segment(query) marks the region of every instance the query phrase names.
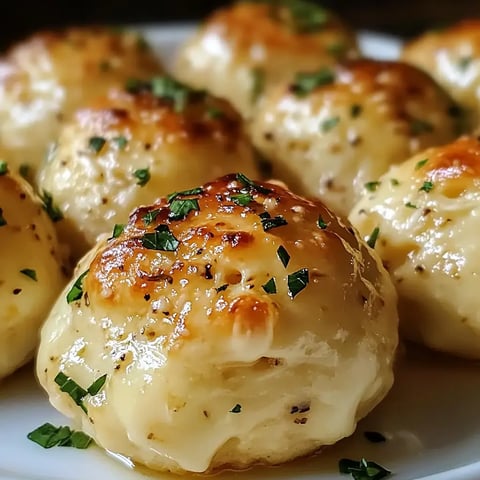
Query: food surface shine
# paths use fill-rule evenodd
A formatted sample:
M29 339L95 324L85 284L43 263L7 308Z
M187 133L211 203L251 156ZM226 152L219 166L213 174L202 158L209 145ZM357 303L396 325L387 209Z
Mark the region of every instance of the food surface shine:
M133 212L123 232L100 243L78 263L76 280L84 273L81 295L68 304L65 297L74 282L62 293L43 329L37 364L38 377L55 407L73 419L103 447L156 470L203 472L224 468L244 468L257 463L276 464L311 453L352 433L357 422L383 398L392 385L397 338L396 295L390 280L374 252L322 204L301 198L275 183L257 183L240 174L224 177L188 192L177 193ZM88 385L105 373L108 381L100 394L85 399L88 416L53 381L60 370L81 385Z

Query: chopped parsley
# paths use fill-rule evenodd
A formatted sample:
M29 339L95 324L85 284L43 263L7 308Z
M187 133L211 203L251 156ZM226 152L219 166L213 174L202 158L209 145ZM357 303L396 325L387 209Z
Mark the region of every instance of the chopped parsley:
M277 293L276 283L274 278L272 276L263 286L262 284L262 289L268 294L273 294Z
M335 74L328 68L324 67L315 72L301 72L296 75L294 82L291 86L292 92L299 96L306 96L318 87L331 84L335 81Z
M113 230L111 239L112 238L117 238L124 232L125 226L124 224L115 224Z
M380 187L381 182L377 181L372 181L364 184L365 189L370 192L375 192L377 189L379 185Z
M327 224L323 219L321 215L319 215L317 222L317 224L321 230L326 229L328 225Z
M141 186L142 187L146 185L149 181L151 177L150 174L148 167L144 169L138 169L133 172L133 174L137 179L137 185Z
M424 191L427 193L428 193L432 190L434 186L432 182L430 181L425 181L422 186L422 187L419 188L419 191Z
M369 441L373 443L381 443L386 441L386 438L382 433L374 431L365 431L364 434L365 438Z
M148 212L142 217L143 221L146 226L150 225L151 223L155 221L156 217L160 214L161 210L160 209L156 209Z
M421 119L415 118L411 120L410 125L410 130L411 134L416 136L425 133L430 133L434 131L434 125L429 122Z
M277 250L277 255L284 267L287 267L291 257L290 256L286 249L282 246L280 246Z
M262 94L264 90L265 86L265 73L263 69L259 68L253 68L250 73L251 77L251 102L256 103L259 98Z
M119 150L124 150L126 147L128 143L128 141L126 137L122 135L112 138L112 140L116 145Z
M395 178L391 178L390 181L391 185L393 186L397 186L399 185L399 181Z
M192 211L199 211L200 209L199 204L197 199L174 199L170 204L170 212L169 218L173 220L179 220L183 219Z
M219 293L226 290L228 288L229 284L224 284L219 287L215 288L216 292Z
M36 271L32 269L27 268L25 269L20 270L20 273L26 276L35 281L38 281Z
M1 160L0 163L0 176L1 176L5 175L8 171L8 166L6 161Z
M42 196L40 197L43 203L43 208L54 223L63 219L63 215L60 209L54 204L52 195L48 191L43 190Z
M272 190L264 187L256 183L243 174L241 173L237 173L236 176L236 180L243 184L244 186L263 194L267 194L272 193Z
M83 282L85 277L89 272L89 270L87 270L82 274L80 275L74 283L70 290L67 294L66 299L67 299L67 303L71 303L73 302L81 299L83 295Z
M59 372L56 376L54 380L57 385L59 385L61 391L68 394L78 406L80 406L85 413L87 413L87 410L83 402L84 397L89 393L84 389L73 380L62 372Z
M104 374L104 375L100 377L96 380L87 388L87 392L92 396L94 396L98 394L103 387L105 383L107 378L107 374Z
M412 202L408 201L409 202L405 203L405 206L409 208L416 209L418 208L417 205L413 204Z
M380 231L379 227L375 227L374 229L368 238L366 242L369 247L373 249L374 249L379 235Z
M89 139L88 145L90 149L91 150L96 153L99 153L102 149L106 142L106 139L102 137L98 136L94 136Z
M356 480L380 480L390 475L392 473L382 466L374 462L368 461L363 458L359 461L348 459L341 459L338 464L340 473L351 474L352 478Z
M156 227L154 232L150 233L146 233L141 239L142 244L145 248L153 250L166 251L176 251L177 247L179 246L179 242L171 232L167 225L162 224Z
M178 192L174 192L168 195L167 196L167 202L170 203L176 198L180 196L185 196L198 195L202 193L203 193L203 189L200 187L196 187L198 188L195 188Z
M279 215L272 218L267 212L264 212L261 216L261 221L263 228L265 232L271 229L286 225L288 224L286 220L283 216Z
M30 172L31 169L29 164L26 164L24 163L19 166L19 173L24 179L28 179Z
M206 114L209 119L214 119L214 120L222 118L225 114L226 113L222 110L216 107L212 106L213 107L208 107Z
M56 446L65 447L71 447L79 449L86 449L92 443L92 438L80 431L71 430L68 426L56 427L50 423L46 423L27 434L27 438L46 449Z
M7 222L3 215L3 210L4 209L0 208L0 227L7 225Z
M416 163L415 168L415 170L417 170L421 168L428 162L428 158L427 158L425 159L424 159Z
M278 0L275 2L268 2L278 7L271 12L273 18L287 24L291 28L296 32L301 33L313 33L319 31L324 28L329 20L329 13L323 8L315 3L303 0ZM285 10L288 16L285 19Z
M153 95L162 99L171 101L173 104L174 111L180 113L185 109L190 97L194 90L172 78L167 76L163 76L161 77L156 77L151 80L151 89Z
M293 299L297 295L308 285L309 281L309 272L307 268L303 268L293 273L288 275L287 280L288 288L288 292L289 296Z
M232 413L240 413L242 409L241 405L237 403L230 411Z
M325 133L330 131L331 130L340 122L340 119L337 115L336 117L332 117L325 120L321 122L320 127L321 131Z
M250 204L253 200L252 194L248 193L240 193L238 194L234 194L230 195L230 199L237 205L242 206L246 206Z
M350 110L350 114L352 118L357 118L362 112L363 108L361 105L357 104L352 104Z

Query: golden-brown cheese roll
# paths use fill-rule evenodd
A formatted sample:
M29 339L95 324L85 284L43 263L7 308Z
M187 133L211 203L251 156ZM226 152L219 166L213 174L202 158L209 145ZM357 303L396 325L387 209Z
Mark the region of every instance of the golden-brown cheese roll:
M253 149L243 129L242 119L227 101L191 89L167 76L161 76L148 82L130 81L123 90L112 90L108 96L87 108L79 110L72 121L65 124L61 131L56 147L40 171L38 181L39 189L50 193L65 218L57 224L61 239L72 247L74 260L94 244L99 234L110 232L114 224L124 222L134 207L150 203L172 191L188 189L213 177L227 174L237 170L244 170L247 175L257 176Z
M0 379L8 375L31 359L38 344L40 326L45 319L50 309L67 280L62 270L61 255L52 221L45 210L52 211L47 198L45 206L35 194L29 184L18 175L8 173L5 162L0 162L0 298L2 299L0 317Z
M480 19L461 21L445 29L428 32L407 43L403 50L402 55L403 60L422 68L435 78L437 82L446 89L465 111L464 125L466 129L480 127Z
M365 188L365 184L375 180L393 164L404 160L420 149L450 141L456 136L458 127L457 110L448 95L429 77L420 70L402 63L370 60L356 60L331 68L325 68L312 72L298 73L293 83L285 84L270 91L254 117L251 130L253 142L265 158L270 161L273 177L283 180L295 191L304 195L318 197L338 214L346 216Z
M478 277L480 269L480 245L477 238L480 227L480 142L477 138L463 137L449 145L428 149L399 165L391 167L353 209L350 218L364 238L373 236L377 239L375 248L392 276L399 293L401 330L406 337L434 349L465 357L480 359L480 317L478 297Z
M255 105L262 95L272 84L290 79L297 70L314 69L346 59L359 56L355 36L333 13L316 4L301 0L273 2L240 2L216 11L206 20L193 37L184 44L176 58L174 72L180 79L199 88L205 88L216 95L229 99L246 118L250 116Z
M161 71L160 64L139 33L96 27L86 27L38 33L12 47L0 61L0 149L14 171L25 165L29 165L32 175L45 156L49 143L55 140L61 125L80 106L105 93L115 83L123 84L129 77L147 78Z
M37 362L37 375L55 408L72 419L102 447L156 470L203 472L226 468L244 468L257 463L276 464L311 453L352 433L358 420L374 408L392 386L392 370L397 344L396 292L377 255L345 224L318 202L308 201L275 184L254 182L242 174L229 175L191 191L172 195L155 204L136 209L122 233L98 244L78 265L74 281L63 291L44 326ZM96 382L94 392L104 383L99 393L76 396L85 411L61 387L69 377L84 390Z

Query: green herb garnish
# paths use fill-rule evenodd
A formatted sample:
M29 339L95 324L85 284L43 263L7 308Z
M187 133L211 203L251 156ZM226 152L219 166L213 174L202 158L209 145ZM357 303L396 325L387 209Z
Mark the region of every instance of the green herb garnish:
M317 222L317 224L321 230L326 229L328 225L327 224L323 219L321 215L319 215Z
M43 208L54 223L63 219L63 215L60 209L54 204L52 195L48 191L43 190L42 196L40 197L43 203Z
M209 119L218 119L222 118L225 114L226 113L222 110L216 107L208 107L206 114Z
M236 404L230 411L232 413L240 413L242 408L240 404Z
M27 268L25 269L20 270L20 274L21 273L26 276L35 281L37 281L37 276L36 271L32 269Z
M380 184L382 183L378 181L372 181L364 184L365 189L370 192L375 192Z
M56 427L50 423L46 423L41 426L29 433L28 432L27 438L46 449L51 448L55 446L70 447L81 449L86 449L92 443L92 438L80 431L73 431L68 426Z
M0 160L0 176L1 176L5 175L8 171L8 166L6 161Z
M77 278L69 292L68 292L66 297L67 301L67 303L71 303L73 302L81 299L83 295L83 282L85 277L89 272L89 270L87 270Z
M363 458L359 461L347 459L341 459L338 464L340 473L351 474L352 478L356 480L380 480L390 475L391 472L375 462L368 461Z
M62 372L59 372L56 376L54 380L59 386L61 391L68 394L78 406L80 406L85 413L87 413L87 410L83 402L84 397L86 396L88 392L80 386L72 379L66 375Z
M321 122L320 127L321 131L325 133L330 131L331 130L340 122L340 118L338 116L336 117L332 117L325 120Z
M271 229L286 225L288 224L286 220L283 216L279 215L272 218L266 211L261 217L261 221L263 228L265 232ZM267 213L268 217L264 214Z
M277 250L277 255L284 267L287 267L290 260L290 256L287 251L283 246L280 246Z
M119 150L121 150L125 149L128 143L128 141L126 137L122 135L120 136L119 136L112 138L112 140L116 145Z
M425 181L422 186L422 187L419 188L419 191L424 191L427 193L428 193L432 190L434 186L432 182L430 181Z
M110 238L117 238L124 232L125 226L124 224L115 224L113 230L112 237Z
M142 244L145 248L153 250L166 251L175 251L180 243L171 232L167 225L162 224L156 227L154 232L150 233L146 233L141 239Z
M154 210L150 211L143 216L143 221L146 226L150 225L151 223L155 221L156 217L160 214L161 210L159 209Z
M421 168L428 162L428 158L427 158L425 159L424 159L416 163L415 168L415 170L417 170Z
M294 82L291 86L291 90L298 96L306 96L318 87L331 84L335 81L335 76L332 70L325 67L315 72L301 72L296 75Z
M137 185L141 186L142 187L146 185L149 181L151 177L150 174L148 167L144 169L138 169L133 172L133 174L137 179Z
M201 92L196 92L184 84L179 82L172 78L167 76L156 77L151 80L151 87L153 95L162 99L171 101L173 103L174 111L180 113L185 109L191 94Z
M391 177L390 182L392 186L397 186L399 185L399 181L397 179L393 178L392 179Z
M229 285L230 284L224 284L219 287L215 288L216 292L219 293L226 290Z
M30 172L31 169L29 164L24 164L26 163L19 165L19 173L24 179L28 179Z
M374 431L365 431L364 434L365 438L369 441L373 443L381 443L386 441L386 438L382 433Z
M200 209L199 204L197 199L174 199L170 204L170 212L169 218L173 220L179 220L183 219L192 211L199 211Z
M287 279L288 287L288 292L289 296L293 299L299 293L308 285L309 281L309 272L307 268L303 268L293 273L288 275Z
M230 199L236 204L240 206L245 206L249 205L249 203L253 201L253 196L249 193L241 193L237 194L234 194L230 195Z
M413 204L412 202L408 201L409 202L405 203L405 206L409 208L416 209L418 208L417 205Z
M357 118L361 114L363 109L361 105L357 104L352 104L350 110L350 114L352 118Z
M104 375L100 377L96 380L87 388L87 392L92 396L96 396L99 392L103 387L105 383L107 378L107 374L104 374Z
M262 284L262 289L268 294L273 294L277 293L277 292L275 280L272 276L263 286Z
M374 229L368 238L366 242L369 247L373 249L374 249L379 235L380 231L379 227L375 227Z
M180 196L182 197L185 196L198 195L202 193L203 193L203 189L200 187L196 187L198 188L195 188L178 192L174 192L168 195L167 196L167 202L170 203L176 198Z
M98 136L94 136L89 139L89 143L88 143L90 150L94 151L95 153L99 153L102 149L106 142L106 139L102 137Z
M256 183L241 173L237 173L236 176L236 180L243 184L246 187L248 187L255 190L260 193L265 194L273 193L272 192L272 190L264 187Z
M276 9L272 9L271 15L275 19L290 26L293 30L299 33L313 33L319 31L326 26L329 20L329 13L323 8L315 3L303 0L280 0L268 2ZM285 19L284 11L289 15Z

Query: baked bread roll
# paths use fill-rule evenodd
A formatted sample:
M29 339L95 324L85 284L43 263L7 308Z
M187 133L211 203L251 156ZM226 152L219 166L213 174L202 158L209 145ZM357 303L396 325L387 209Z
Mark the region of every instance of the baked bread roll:
M183 190L207 181L212 175L219 176L241 169L249 175L256 176L253 149L243 130L242 119L226 101L190 89L167 76L153 78L150 82L131 81L122 89L115 89L106 97L87 108L81 109L61 130L56 149L42 168L38 180L39 188L51 194L65 219L57 224L61 239L71 246L74 261L94 244L98 235L112 230L114 224L123 222L134 207L150 203L174 190Z
M0 61L0 151L9 164L12 171L29 168L29 179L34 179L35 171L46 155L50 143L54 142L64 120L69 118L72 112L87 102L103 94L115 83L123 84L130 77L147 78L161 71L159 61L139 34L131 31L115 31L111 28L83 27L35 34L11 48Z
M257 463L276 464L313 452L354 432L357 421L374 408L391 388L397 340L396 292L377 255L352 231L319 202L308 201L275 184L254 182L240 174L227 176L188 192L181 192L136 210L121 234L101 242L79 262L74 279L59 298L44 327L37 362L37 376L55 408L72 419L102 447L156 470L180 472L209 472L224 468L244 468ZM68 377L83 388L105 382L97 395L81 395L82 408L60 387Z
M239 2L216 11L208 17L196 33L181 48L175 60L174 71L177 77L198 88L204 88L221 97L227 98L247 119L264 92L277 82L290 80L296 71L314 69L359 56L355 35L337 16L317 4L301 0L271 2Z
M46 209L54 216L47 198L43 207L39 198L35 196L29 184L18 175L8 173L8 168L5 162L0 162L0 260L1 264L0 293L2 300L2 307L0 315L0 380L8 375L31 359L38 344L40 326L67 280L62 269L61 254L52 221L47 214Z
M407 43L402 51L402 59L423 69L433 76L437 82L445 88L464 110L464 130L470 130L476 127L480 127L480 18L470 20L463 20L445 29L430 31Z
M390 273L399 293L399 303L401 331L405 337L437 350L469 358L480 359L480 316L478 306L477 278L480 267L480 257L477 236L480 226L480 144L477 138L463 137L453 143L440 147L434 147L416 155L404 163L391 167L353 209L350 218L365 239L377 230L378 237L375 248Z
M416 68L397 62L384 62L372 60L357 60L333 67L297 74L294 82L277 87L268 93L255 115L252 124L252 140L261 153L271 164L272 176L286 182L292 190L304 195L318 197L338 214L346 216L369 182L374 181L393 164L404 160L414 153L428 146L444 143L454 139L458 130L457 110L448 95L428 76Z

